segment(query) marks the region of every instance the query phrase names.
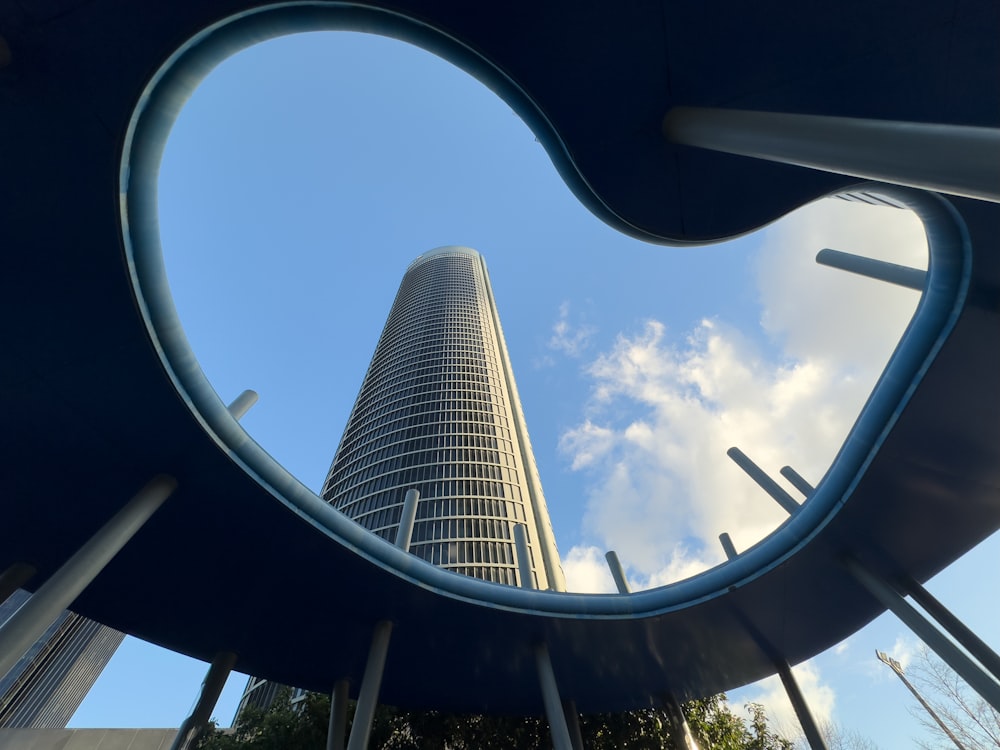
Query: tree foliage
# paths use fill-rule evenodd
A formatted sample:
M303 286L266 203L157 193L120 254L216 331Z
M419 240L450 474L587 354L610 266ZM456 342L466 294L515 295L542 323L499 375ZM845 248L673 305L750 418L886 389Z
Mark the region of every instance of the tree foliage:
M422 750L441 748L452 750L486 750L493 748L508 750L546 750L552 746L547 721L542 717L522 717L462 715L433 711L404 711L381 706L375 715L369 747L380 750ZM326 695L310 694L293 708L288 692L281 694L268 710L246 709L231 730L212 729L199 740L200 750L324 750L331 701ZM690 727L702 750L791 750L792 744L771 730L763 709L759 704L748 704L748 720L731 712L724 695L687 703L684 708ZM638 749L649 750L672 748L669 722L664 711L647 709L623 713L582 715L580 723L585 746L594 750ZM353 714L353 703L349 711L349 722Z

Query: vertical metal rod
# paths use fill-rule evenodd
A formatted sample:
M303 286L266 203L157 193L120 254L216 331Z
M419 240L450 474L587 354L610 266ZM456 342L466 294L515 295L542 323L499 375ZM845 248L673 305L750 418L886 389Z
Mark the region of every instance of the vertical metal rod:
M724 532L719 535L719 539L728 560L732 560L738 556L738 553L733 543L729 534Z
M665 694L663 698L663 705L671 725L670 736L674 750L698 750L699 747L687 722L681 706L672 694Z
M572 750L584 750L583 740L579 717L575 702L571 700L567 700L562 702L563 713L566 721L572 747Z
M922 586L912 578L906 582L905 588L913 600L938 622L941 627L972 655L996 680L1000 681L1000 656L983 641Z
M523 524L514 524L514 538L516 555L521 587L532 589L536 588L534 581L531 564L527 538L527 527Z
M395 541L395 545L404 551L408 551L415 522L415 518L420 495L419 491L415 489L411 489L406 492L400 520Z
M175 478L165 475L157 475L147 484L48 579L32 596L0 629L0 675L6 674L26 651L63 610L67 608L159 507L178 485Z
M808 499L815 491L815 487L806 480L790 466L785 466L780 469L779 473L784 477L800 492Z
M349 695L349 681L344 679L336 682L331 695L331 708L327 739L326 750L344 750L346 733Z
M35 574L36 570L33 566L22 562L18 562L11 565L0 574L0 604L6 601L11 595L31 578Z
M923 270L831 249L825 247L816 255L816 262L821 265L918 291L924 291L927 273Z
M846 558L845 565L854 576L872 595L891 611L985 700L995 709L1000 711L1000 684L963 652L918 611L907 602L902 595L886 582L868 570L853 558Z
M243 391L235 400L228 405L227 409L235 420L240 420L259 399L257 392L248 389Z
M811 712L789 666L786 661L782 660L777 663L777 671L808 742L811 750L827 750L827 746Z
M793 498L748 457L736 447L731 447L726 454L742 469L789 514L795 513L801 506Z
M366 750L370 736L374 714L377 704L392 628L392 623L388 621L380 621L375 627L369 654L361 684L347 750Z
M615 551L608 551L605 555L610 571L616 585L617 589L620 594L627 594L631 593L629 584L628 584L623 567Z
M984 127L906 122L839 117L685 107L675 107L663 119L663 134L671 142L902 185L997 202L1000 198L1000 130Z
M237 659L237 655L232 652L219 652L214 658L204 679L198 700L190 716L185 719L178 731L171 746L171 750L187 750L207 725L227 680Z
M535 650L536 664L542 691L543 702L549 723L553 744L555 750L573 750L566 719L564 714L547 645L543 643L536 646Z

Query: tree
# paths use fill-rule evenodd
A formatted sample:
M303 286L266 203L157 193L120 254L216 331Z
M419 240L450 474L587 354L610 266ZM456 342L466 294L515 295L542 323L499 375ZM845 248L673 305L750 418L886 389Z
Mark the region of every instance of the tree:
M425 750L429 748L447 748L451 750L474 750L496 748L507 750L539 750L551 748L548 725L544 718L448 714L435 711L409 712L381 706L376 713L369 747L381 750ZM231 730L212 729L199 740L200 750L319 750L324 749L331 700L326 695L310 694L294 708L290 702L290 692L280 694L269 710L249 709L241 713L236 726ZM763 708L758 704L748 704L749 722L731 712L724 694L706 699L688 702L684 708L691 729L703 750L791 750L792 744L771 731ZM584 715L579 718L586 747L596 750L615 750L622 748L653 750L670 748L670 725L664 712L652 708L632 712ZM349 712L349 722L353 714L353 704Z
M975 692L949 667L923 645L905 672L907 678L963 746L968 750L996 750L1000 745L1000 714ZM944 748L954 750L955 745L927 712L915 702L910 710L934 737L930 742L920 741L920 746L933 750Z

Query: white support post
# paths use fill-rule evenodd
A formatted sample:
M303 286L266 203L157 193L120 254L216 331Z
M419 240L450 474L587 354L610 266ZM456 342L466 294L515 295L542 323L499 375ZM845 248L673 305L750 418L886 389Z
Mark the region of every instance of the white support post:
M190 716L183 721L170 750L188 750L194 741L206 727L227 680L237 660L237 654L230 652L221 652L214 657L204 680L198 700Z
M615 551L612 550L605 553L605 557L619 594L630 594L630 587L627 581L623 567Z
M726 554L727 560L731 560L737 557L738 553L729 534L724 532L719 535L719 539L724 552Z
M806 702L802 693L787 662L783 660L776 664L779 676L799 721L811 750L827 750L827 746Z
M335 683L331 696L331 711L327 739L326 750L344 750L347 724L347 713L349 697L349 680L343 679Z
M63 610L67 608L154 513L177 486L177 480L168 475L157 475L146 485L47 580L32 596L0 629L0 675L5 675Z
M375 627L369 654L361 684L347 750L366 750L370 736L373 718L378 699L392 628L391 621L380 621Z
M927 272L923 270L826 248L819 251L815 259L818 264L917 291L923 291L926 283Z
M233 417L238 421L248 412L251 407L257 403L259 396L255 391L247 389L243 391L235 400L228 405L227 409Z
M535 586L530 557L527 538L527 527L523 524L515 524L513 530L517 563L521 586L522 588L535 589Z
M566 721L572 746L572 750L584 750L582 734L578 711L577 712L575 701L567 700L562 702L563 713Z
M671 725L671 730L670 734L674 750L700 750L687 722L681 706L672 694L666 694L663 698L663 705Z
M799 473L789 466L784 466L778 471L783 477L808 499L815 492L815 487L802 477Z
M664 136L670 142L943 193L1000 202L1000 129L993 128L838 117L689 107L677 107L668 112L662 123Z
M408 551L410 544L418 505L420 497L419 491L415 489L411 489L406 492L400 520L397 530L395 545L404 551Z
M727 450L727 455L741 468L769 495L790 515L795 513L800 508L800 504L796 501L745 454L735 446Z
M536 664L542 692L543 702L550 727L554 750L573 750L572 744L558 689L547 646L543 643L535 647Z

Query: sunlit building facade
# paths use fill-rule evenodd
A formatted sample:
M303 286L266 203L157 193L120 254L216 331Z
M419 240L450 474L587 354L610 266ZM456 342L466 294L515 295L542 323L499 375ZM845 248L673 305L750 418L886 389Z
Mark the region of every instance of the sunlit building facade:
M513 543L513 526L526 525L536 587L563 590L563 575L484 259L475 250L451 245L420 255L406 271L324 486L323 498L384 539L394 540L406 490L417 489L421 496L410 552L446 569L497 583L520 586Z
M65 609L7 674L0 676L0 728L60 729L66 726L125 637L123 633ZM0 605L0 626L32 596L27 591L19 590Z
M518 523L526 526L534 587L564 591L564 578L485 262L477 250L449 245L418 256L405 273L322 490L323 498L360 524L389 541L394 541L407 489L418 489L420 498L409 551L438 566L463 574L506 585L524 585L517 567L512 530ZM240 705L269 706L279 686L251 677ZM301 697L301 691L292 691L293 701Z

